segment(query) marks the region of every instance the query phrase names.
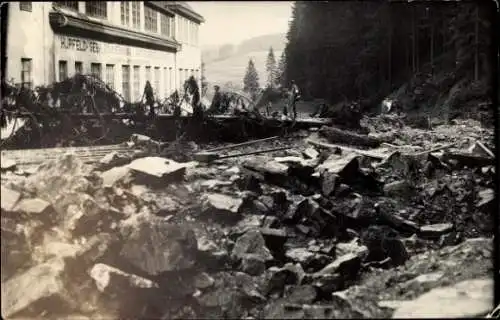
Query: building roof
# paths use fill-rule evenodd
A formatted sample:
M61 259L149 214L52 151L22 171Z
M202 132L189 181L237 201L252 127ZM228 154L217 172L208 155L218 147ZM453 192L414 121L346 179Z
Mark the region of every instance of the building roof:
M204 18L198 13L185 1L164 1L164 5L169 8L170 8L178 13L188 17L189 18L199 23L205 22Z

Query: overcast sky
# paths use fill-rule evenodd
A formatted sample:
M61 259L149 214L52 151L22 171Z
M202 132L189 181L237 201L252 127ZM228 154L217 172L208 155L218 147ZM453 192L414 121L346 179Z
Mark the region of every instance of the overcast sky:
M188 1L192 8L204 17L206 21L200 28L200 44L204 46L217 45L229 43L233 44L237 44L244 40L261 35L280 33L288 31L288 23L291 16L291 12L292 2L286 1Z

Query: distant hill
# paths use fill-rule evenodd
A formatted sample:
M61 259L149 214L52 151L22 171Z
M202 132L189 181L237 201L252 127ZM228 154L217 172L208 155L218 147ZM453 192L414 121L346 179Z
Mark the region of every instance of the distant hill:
M286 41L286 33L273 34L256 37L246 40L236 46L228 44L216 47L208 47L203 50L202 55L205 66L206 79L209 83L223 85L230 82L237 87L242 87L242 82L249 59L253 59L258 72L261 86L265 84L266 78L265 65L269 48L273 47L276 59L278 61L285 47Z

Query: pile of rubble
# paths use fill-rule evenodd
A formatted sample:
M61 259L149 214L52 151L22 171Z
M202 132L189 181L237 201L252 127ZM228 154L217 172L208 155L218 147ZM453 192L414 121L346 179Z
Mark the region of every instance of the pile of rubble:
M445 316L483 316L492 310L492 218L494 169L486 145L476 142L468 152L454 146L435 148L429 152L415 151L410 146L382 145L376 149L364 150L331 145L316 133L300 132L300 136L266 143L273 147L286 145L294 147L268 155L218 160L207 164L193 161L180 162L160 157L146 157L115 162L113 155L94 165L86 165L71 154L43 164L32 175L14 182L2 182L1 198L2 258L2 312L5 317L154 318L303 318ZM439 299L448 299L449 303L438 303Z

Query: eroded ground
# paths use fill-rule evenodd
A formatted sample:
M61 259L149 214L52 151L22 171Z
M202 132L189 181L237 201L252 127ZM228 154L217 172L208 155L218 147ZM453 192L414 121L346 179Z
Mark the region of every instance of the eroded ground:
M144 153L116 150L96 162L84 164L91 156L66 155L47 161L35 169L2 159L2 312L5 317L72 318L290 318L484 316L492 309L494 169L492 132L471 121L436 127L432 131L407 128L396 119L387 116L366 120L371 135L389 142L370 149L352 146L331 147L336 138L319 132L302 131L287 137L231 151L235 153L287 146L291 149L266 154L219 160L207 164L189 160L189 154L215 146L186 143L159 156L144 156L156 149L147 141L134 140L127 148L142 148Z

